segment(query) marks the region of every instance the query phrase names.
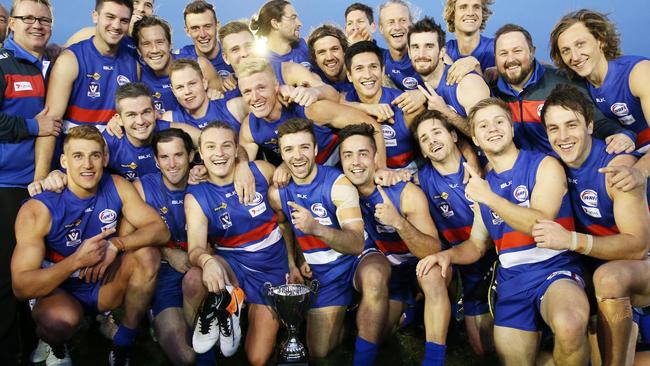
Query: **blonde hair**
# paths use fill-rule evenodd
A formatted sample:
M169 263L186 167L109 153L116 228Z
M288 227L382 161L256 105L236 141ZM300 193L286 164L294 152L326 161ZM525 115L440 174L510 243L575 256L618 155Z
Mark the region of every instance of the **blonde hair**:
M511 110L506 103L502 100L494 97L490 97L482 100L475 104L470 110L468 114L468 119L470 126L470 131L473 138L475 135L475 125L476 123L475 118L477 113L481 110L491 106L495 106L499 107L506 112L508 119L511 124L513 119Z
M455 31L455 8L457 0L448 0L445 4L443 12L443 17L446 23L449 32L454 33ZM482 31L485 29L487 21L492 13L488 6L493 4L495 0L482 0L482 22L480 26L480 30Z
M275 73L272 68L270 64L266 59L262 58L249 58L241 61L237 73L237 77L240 78L247 77L259 73L266 72L273 76L273 78L276 78Z

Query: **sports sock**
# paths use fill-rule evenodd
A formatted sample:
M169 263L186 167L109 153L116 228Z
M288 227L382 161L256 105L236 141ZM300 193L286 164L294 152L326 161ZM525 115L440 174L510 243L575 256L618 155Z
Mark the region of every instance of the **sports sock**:
M369 342L362 338L357 336L355 344L355 350L353 362L353 366L372 366L376 358L378 350L378 344Z
M123 325L120 325L116 333L113 338L113 342L115 346L122 347L129 347L133 345L137 334L137 329L130 329Z
M425 366L444 366L445 357L446 345L443 345L431 342L425 342L425 352L424 359L422 365Z

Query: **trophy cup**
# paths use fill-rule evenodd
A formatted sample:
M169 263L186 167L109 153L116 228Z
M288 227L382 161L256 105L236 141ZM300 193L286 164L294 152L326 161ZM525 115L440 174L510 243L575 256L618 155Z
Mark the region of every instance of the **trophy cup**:
M308 365L308 355L307 348L298 340L298 332L300 324L302 323L310 306L314 296L317 294L319 285L318 280L313 280L310 287L302 284L287 284L274 287L268 282L264 284L267 299L269 304L274 310L282 324L286 327L288 332L287 339L280 344L277 359L277 365L284 365L297 366Z

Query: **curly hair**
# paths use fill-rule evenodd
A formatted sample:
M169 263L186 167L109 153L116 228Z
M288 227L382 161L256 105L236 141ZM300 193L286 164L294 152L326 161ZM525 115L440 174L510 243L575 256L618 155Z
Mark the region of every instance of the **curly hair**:
M448 0L445 5L443 12L443 17L447 25L448 31L454 34L455 30L455 8L457 0ZM481 32L485 29L487 21L493 12L490 10L489 6L493 4L495 0L482 0L482 22L480 28Z
M333 37L339 40L343 52L347 51L348 46L348 42L346 37L343 31L335 25L327 24L323 24L317 28L312 31L309 36L307 41L308 47L312 61L316 60L314 45L319 39L329 36Z
M577 23L582 23L589 31L591 35L601 43L601 48L607 60L611 60L620 57L622 53L620 47L620 36L613 22L608 19L607 15L588 9L582 9L577 11L571 12L562 17L552 30L550 40L550 55L557 67L566 70L570 76L577 76L564 62L558 46L558 39L568 28Z

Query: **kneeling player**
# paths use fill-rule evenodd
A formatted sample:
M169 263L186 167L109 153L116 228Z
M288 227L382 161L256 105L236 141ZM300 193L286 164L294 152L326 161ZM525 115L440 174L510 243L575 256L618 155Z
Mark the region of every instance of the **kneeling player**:
M197 328L194 334L193 345L196 352L206 352L220 338L221 352L228 356L235 353L240 339L239 318L244 292L249 306L248 318L249 324L245 347L249 362L254 365L264 365L272 353L279 324L264 300L264 283L269 282L274 286L285 283L285 276L288 272L287 251L277 219L267 200L268 184L275 168L267 162L257 161L249 163L255 177L256 198L248 204L240 203L234 188L235 160L237 153L237 134L231 126L220 121L206 125L199 140L200 153L208 172L208 181L188 187L184 202L187 222L189 246L189 260L194 267L186 274L183 285L184 299L190 308L196 310L208 291L208 299L216 299L217 304L208 304L218 308L227 306L228 316L223 311L216 312L217 318L209 311L199 311ZM223 291L226 287L232 299L229 304L218 304L225 299ZM208 237L216 252L212 256L208 244ZM242 289L230 287L240 284ZM203 310L211 308L204 303Z
M415 286L419 282L425 296L424 314L426 337L424 365L444 365L446 336L450 317L450 306L445 277L450 280L451 275L445 276L438 271L432 271L416 280L415 269L418 259L440 250L441 246L435 226L429 213L425 194L415 184L401 182L389 187L376 186L374 182L376 151L373 137L376 132L371 125L362 124L349 126L342 130L339 135L341 142L341 161L345 175L359 190L361 207L367 233L373 243L390 262L378 255L365 254L361 256L353 283L362 296L357 317L359 332L356 345L355 365L371 365L382 333L387 334L394 329L407 305L414 305Z
M12 274L14 293L20 299L36 299L33 311L39 337L50 344L57 359L65 356L64 346L79 328L84 312L103 312L124 304L125 312L122 323L113 339L114 347L110 354L110 364L128 364L128 350L134 343L137 325L148 307L155 286L158 263L143 263L135 251L158 251L145 246L165 244L169 238L169 232L156 212L142 201L133 186L120 177L102 173L109 157L105 153L105 143L100 132L92 126L81 126L70 129L64 141L64 152L61 157L61 165L67 169L69 179L63 193L46 192L36 196L21 208L16 221L17 244L12 261ZM123 236L112 236L121 216L125 218L137 229L130 234Z

